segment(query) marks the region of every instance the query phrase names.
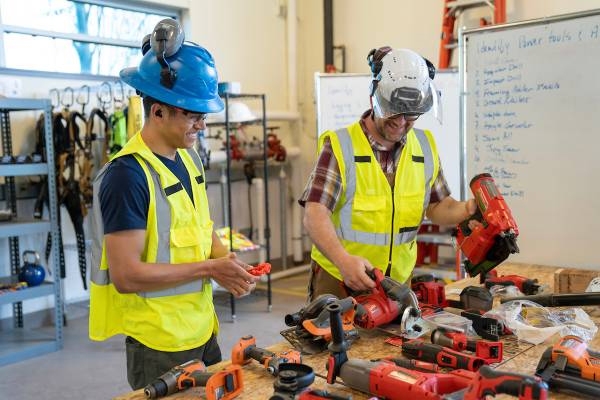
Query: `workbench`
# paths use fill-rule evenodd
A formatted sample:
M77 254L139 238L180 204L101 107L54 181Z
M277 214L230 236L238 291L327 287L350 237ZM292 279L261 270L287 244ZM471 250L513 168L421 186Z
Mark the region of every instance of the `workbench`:
M552 343L543 343L535 346L518 340L513 336L505 336L501 338L504 343L504 358L502 362L492 366L500 370L533 375L542 354ZM374 359L390 356L402 357L400 348L384 343L384 339L390 336L384 332L377 330L368 331L360 330L360 339L354 342L348 353L349 358ZM255 362L243 366L244 378L244 388L242 394L236 399L267 399L272 395L274 378ZM332 385L327 384L325 379L326 373L325 367L328 354L325 352L320 354L303 356L303 363L309 365L314 369L316 376L313 388L325 389L331 392L346 395L351 394L354 400L369 399L368 395L348 388L339 383ZM540 284L547 284L551 292L554 287L554 273L558 268L526 264L507 263L497 267L499 275L516 274L538 279ZM479 278L469 278L446 285L447 298L459 298L451 293L470 285L475 285L479 283ZM167 398L171 399L193 399L204 398L202 388L194 388L183 392L177 393ZM118 400L145 400L143 390L139 390L114 398ZM598 325L600 321L600 306L582 307ZM292 348L287 342L283 341L268 348L274 352L286 350ZM549 399L566 399L575 397L559 393L549 392ZM596 336L590 344L590 349L600 349L600 334ZM211 371L216 371L229 364L228 360L207 368ZM503 395L496 398L501 399L512 397ZM224 354L228 353L230 349L223 349ZM282 329L286 328L282 320Z

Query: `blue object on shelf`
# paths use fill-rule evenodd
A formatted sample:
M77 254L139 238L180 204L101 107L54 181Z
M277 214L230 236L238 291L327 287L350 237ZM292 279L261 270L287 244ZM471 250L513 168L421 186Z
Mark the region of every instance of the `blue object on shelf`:
M19 275L19 280L26 282L29 287L34 287L39 285L44 282L45 276L45 270L40 263L40 258L38 253L32 250L28 250L23 253L23 259L24 265L21 267ZM28 262L26 258L27 255L32 255L36 258L34 262Z

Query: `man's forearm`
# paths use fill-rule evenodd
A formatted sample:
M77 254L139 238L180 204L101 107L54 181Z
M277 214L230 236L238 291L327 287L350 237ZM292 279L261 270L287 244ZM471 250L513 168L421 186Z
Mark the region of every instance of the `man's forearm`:
M340 259L348 255L337 236L334 226L330 219L331 213L326 207L318 203L307 202L305 210L304 225L311 239L319 250L331 261L335 264L338 264Z
M129 270L123 280L119 279L118 291L122 293L131 293L162 290L177 286L195 280L209 278L213 260L207 260L196 263L171 264L157 263L132 262L122 268Z
M434 224L441 225L455 225L467 219L471 215L467 209L467 202L458 201L449 196L440 201L442 202L430 204L427 210L427 216Z

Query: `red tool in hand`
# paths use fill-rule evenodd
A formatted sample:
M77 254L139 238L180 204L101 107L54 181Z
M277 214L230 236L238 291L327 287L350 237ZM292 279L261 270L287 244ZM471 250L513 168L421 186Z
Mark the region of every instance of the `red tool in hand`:
M256 346L256 339L250 335L241 338L232 348L231 363L237 365L243 365L249 363L253 359L257 361L266 368L269 373L275 376L279 373L279 365L283 363L289 363L298 364L302 362L300 351L292 350L276 353L270 351Z
M356 295L355 299L358 304L355 319L356 324L361 327L367 329L372 329L379 326L384 325L399 319L401 332L408 332L414 330L418 331L421 329L416 323L420 315L420 310L418 306L418 301L415 295L408 286L400 283L388 277L384 276L382 271L378 269L374 269L366 273L375 281L375 287L369 293Z
M523 294L528 295L534 295L538 293L541 286L538 283L538 279L529 279L529 278L517 275L505 275L503 276L486 278L485 283L485 287L489 289L493 286L516 286Z
M271 270L271 265L272 264L264 262L266 263L260 263L251 269L246 272L250 273L252 275L257 276L261 276L265 274L269 274Z
M457 248L461 250L466 258L464 267L472 278L480 273L484 275L506 259L511 254L519 251L516 241L519 231L511 212L495 184L490 174L485 173L475 176L470 183L470 187L474 195L478 209L475 214L458 225L454 234L456 241ZM468 226L472 219L482 223L472 229Z
M501 362L503 357L503 345L501 341L491 342L470 338L467 337L464 333L450 330L443 328L436 328L431 335L431 342L454 350L461 351L467 350L475 353L476 357L484 359L487 364Z

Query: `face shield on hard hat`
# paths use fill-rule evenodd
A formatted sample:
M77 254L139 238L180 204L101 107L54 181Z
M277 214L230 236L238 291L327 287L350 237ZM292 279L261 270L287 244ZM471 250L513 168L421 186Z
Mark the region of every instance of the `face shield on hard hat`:
M426 62L421 56L410 50L404 49L392 50L383 57L381 68L374 81L375 89L372 97L373 107L376 116L382 118L388 118L403 114L407 120L414 120L424 113L432 112L434 117L441 123L442 119L440 95L431 77L435 74L430 71Z

